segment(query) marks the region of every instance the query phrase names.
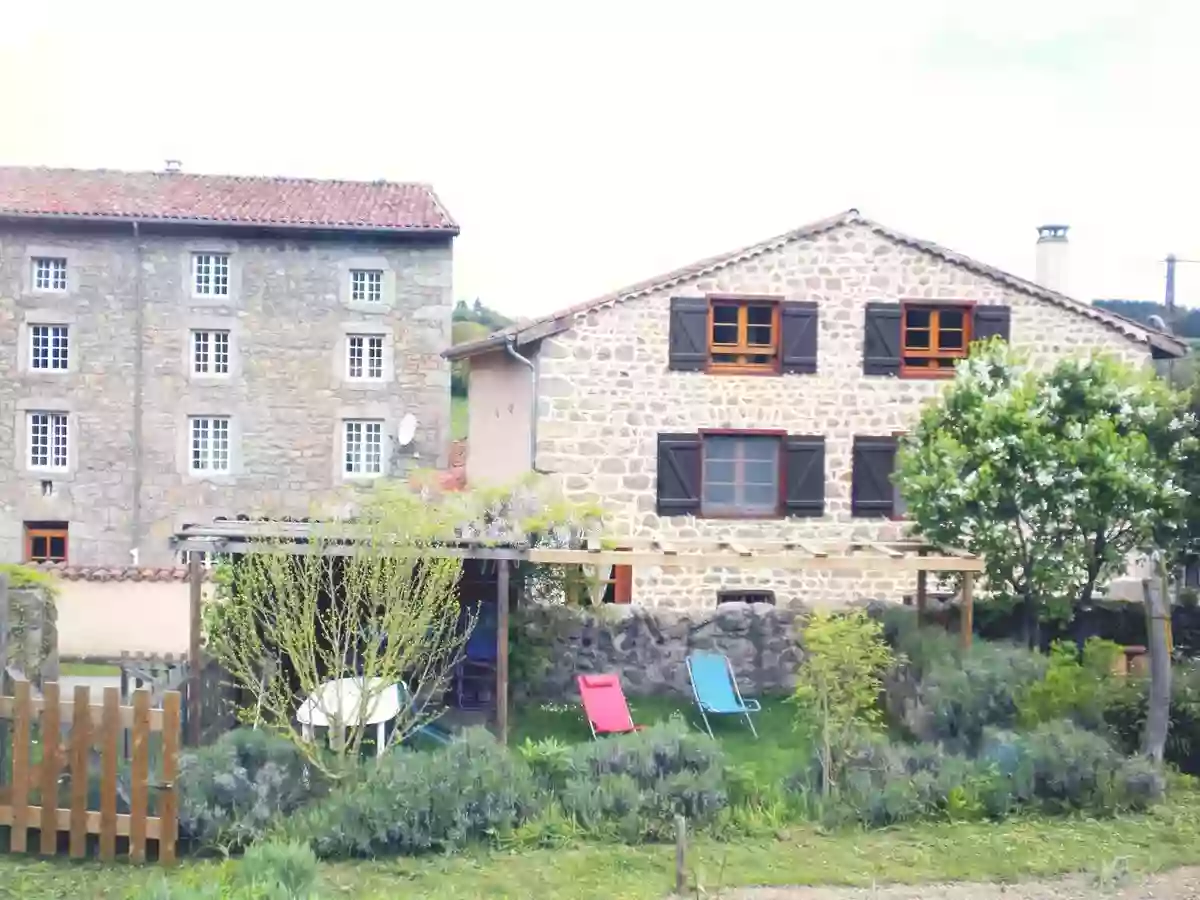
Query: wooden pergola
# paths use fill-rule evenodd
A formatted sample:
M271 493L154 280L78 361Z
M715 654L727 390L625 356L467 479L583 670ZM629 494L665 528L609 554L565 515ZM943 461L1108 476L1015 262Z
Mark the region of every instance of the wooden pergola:
M510 570L514 564L571 565L600 567L627 566L704 569L725 568L756 570L916 573L918 615L924 615L928 596L927 573L958 573L962 576L960 638L964 647L970 646L973 628L974 581L985 565L982 559L967 552L939 550L919 541L759 541L622 539L586 540L581 548L553 548L524 543L461 538L430 547L430 555L496 563L497 616L496 723L499 739L507 741L509 669L508 651ZM331 523L295 521L225 520L203 525L187 525L172 539L177 550L187 553L191 600L190 677L198 679L201 665L200 626L203 576L203 553L237 555L263 552L269 547L290 544L302 547L318 541L324 555L352 555L360 539L351 522L331 527ZM189 690L189 722L199 723L199 690Z

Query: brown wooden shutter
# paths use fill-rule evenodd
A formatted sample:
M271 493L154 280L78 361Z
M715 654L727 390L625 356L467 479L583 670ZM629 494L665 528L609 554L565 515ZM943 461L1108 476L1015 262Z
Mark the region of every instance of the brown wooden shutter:
M669 329L669 369L679 371L704 371L709 358L708 329L709 304L706 298L675 297L671 299Z
M781 309L781 371L785 373L815 374L817 370L818 328L818 305L813 301L784 302Z
M891 516L894 511L895 490L891 478L895 468L897 445L897 437L888 436L884 437L855 437L853 447L852 472L852 516Z
M701 504L702 471L702 447L700 434L663 433L658 435L657 470L657 512L663 516L693 514L699 513Z
M799 517L821 517L824 512L825 488L825 439L821 436L789 436L785 440L785 509L787 515Z
M972 340L983 340L996 336L1006 341L1010 340L1011 309L1007 306L1001 305L984 305L974 307Z
M865 318L863 370L866 375L899 375L901 356L901 327L902 311L899 304L881 303L868 303Z
M630 604L632 597L632 583L633 569L631 565L619 564L613 566L614 598L614 604Z

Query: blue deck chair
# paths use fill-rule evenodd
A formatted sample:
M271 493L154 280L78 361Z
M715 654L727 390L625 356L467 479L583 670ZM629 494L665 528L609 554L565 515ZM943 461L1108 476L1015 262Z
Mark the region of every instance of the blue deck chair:
M686 662L694 696L709 735L713 736L708 714L721 715L725 714L744 715L753 735L757 738L757 733L750 714L761 710L758 700L743 700L734 673L727 657L720 654L699 652L688 655Z

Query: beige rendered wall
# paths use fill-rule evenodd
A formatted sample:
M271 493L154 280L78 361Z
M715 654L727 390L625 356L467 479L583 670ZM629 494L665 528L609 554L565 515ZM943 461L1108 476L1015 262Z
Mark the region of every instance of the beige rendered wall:
M189 585L185 582L142 582L63 580L58 584L57 616L59 656L118 656L122 651L161 654L184 654L188 651L189 603Z
M516 480L530 470L532 398L532 374L531 369L506 355L503 350L473 358L470 362L468 397L468 445L466 467L467 480L470 485L502 484Z
M1035 365L1044 365L1067 354L1104 350L1136 363L1150 363L1148 348L1102 324L855 224L787 244L653 294L580 315L572 329L544 341L539 354L537 467L556 474L568 497L601 502L609 513L606 530L615 536L679 539L777 540L889 540L904 536L905 523L851 516L851 461L854 436L887 435L907 430L922 405L944 388L941 381L863 375L864 314L868 302L910 299L951 299L1010 306L1012 344L1029 352ZM690 432L706 428L744 429L765 428L826 437L826 503L822 519L718 520L686 516L659 517L656 510L658 432ZM669 303L672 296L696 296L708 293L764 294L819 303L818 363L815 375L723 376L668 370ZM894 598L915 590L915 579L880 572L844 573L638 567L634 572L633 602L653 606L712 607L720 589L771 589L779 604L838 605L864 598Z

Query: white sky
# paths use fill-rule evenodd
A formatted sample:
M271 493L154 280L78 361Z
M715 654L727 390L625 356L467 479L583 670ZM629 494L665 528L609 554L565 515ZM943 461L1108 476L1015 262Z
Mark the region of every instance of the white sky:
M677 0L384 2L140 1L0 0L1 163L159 169L167 157L180 158L186 171L431 181L464 229L457 245L455 294L522 316L545 312L855 206L869 217L1031 277L1037 224L1061 220L1071 225L1071 291L1078 296L1161 299L1165 253L1200 259L1200 5L1186 0L871 0L837 3ZM1200 307L1199 264L1179 267L1179 302Z

